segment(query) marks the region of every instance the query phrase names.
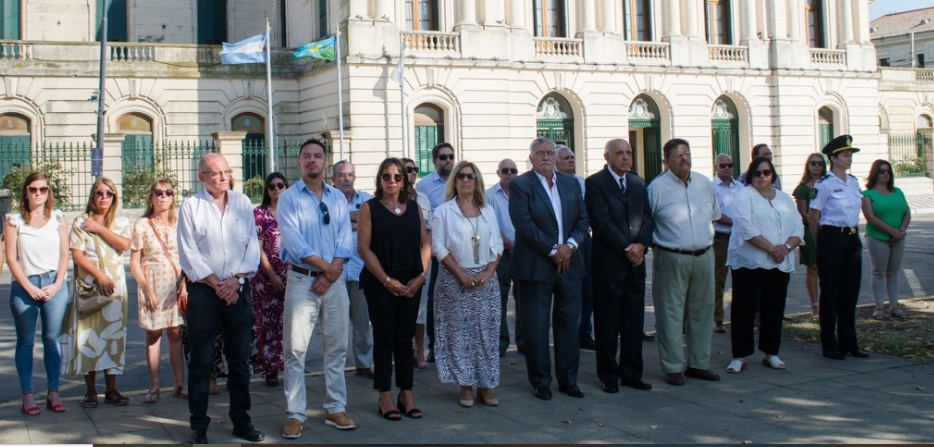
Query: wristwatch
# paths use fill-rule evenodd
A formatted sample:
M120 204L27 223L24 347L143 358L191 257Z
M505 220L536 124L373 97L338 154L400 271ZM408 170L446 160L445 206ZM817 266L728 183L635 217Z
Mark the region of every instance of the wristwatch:
M784 244L785 247L789 252L793 250L793 249L787 242L785 243Z

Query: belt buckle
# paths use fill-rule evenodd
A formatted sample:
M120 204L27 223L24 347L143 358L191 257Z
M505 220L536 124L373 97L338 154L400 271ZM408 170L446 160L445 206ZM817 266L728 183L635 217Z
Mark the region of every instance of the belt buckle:
M849 231L848 234L851 235L855 235L856 233L856 227L849 227Z

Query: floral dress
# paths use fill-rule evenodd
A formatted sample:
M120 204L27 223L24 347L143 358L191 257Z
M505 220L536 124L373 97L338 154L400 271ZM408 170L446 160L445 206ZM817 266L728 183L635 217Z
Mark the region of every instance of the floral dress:
M82 250L89 261L93 263L100 263L107 276L114 281L113 300L102 308L96 311L85 313L78 312L73 298L67 309L63 324L61 340L63 374L75 376L94 371L103 371L107 374L122 374L125 363L126 336L128 319L128 294L123 256L123 252L116 250L97 235L93 236L82 228L86 215L75 219L71 231L71 242L70 249ZM109 229L125 238L130 238L131 227L128 218L118 215ZM78 266L74 277L79 277L90 283L94 283L94 277Z
M181 326L185 322L177 307L176 285L178 262L177 223L169 224L160 224L154 221L151 226L148 218L141 218L136 222L133 232L131 250L140 252L140 266L144 276L155 294L157 303L156 311L149 311L146 307L146 299L142 287L138 288L138 306L140 327L149 330L157 330ZM170 252L167 256L153 229L153 225Z
M255 372L264 375L273 375L284 369L283 350L282 342L283 338L284 292L276 292L264 270L260 268L250 281L253 300L254 322L254 345L253 360ZM260 206L254 209L255 224L258 238L262 240L262 249L274 270L285 285L288 267L280 258L280 233L278 223L270 210L265 206Z

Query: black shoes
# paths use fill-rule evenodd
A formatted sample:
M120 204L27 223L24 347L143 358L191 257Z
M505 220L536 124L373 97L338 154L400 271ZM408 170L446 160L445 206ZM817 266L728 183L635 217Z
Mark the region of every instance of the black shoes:
M535 397L544 400L550 400L552 397L552 393L550 389L546 386L544 387L535 388L534 393Z
M621 380L620 384L625 386L639 390L648 391L652 389L652 385L649 383L642 380L636 380L627 382Z
M868 358L869 354L857 348L848 351L849 355L859 358Z
M580 349L591 350L596 350L596 345L595 340L589 335L581 335L579 341L580 339Z
M843 353L826 351L823 351L823 356L831 359L838 360L845 360L845 357Z
M601 382L601 390L607 393L614 394L619 392L619 388L617 384L614 382Z
M581 398L585 397L583 392L578 385L568 385L566 386L559 386L559 391L573 397L577 398Z
M200 430L193 430L191 435L189 439L189 444L208 444L208 440L206 435L206 431Z
M375 377L375 373L374 369L371 367L369 368L356 368L355 373L355 375L369 379L373 379Z
M246 426L234 427L232 433L235 436L242 439L253 442L258 442L264 440L264 434L256 429L251 425Z

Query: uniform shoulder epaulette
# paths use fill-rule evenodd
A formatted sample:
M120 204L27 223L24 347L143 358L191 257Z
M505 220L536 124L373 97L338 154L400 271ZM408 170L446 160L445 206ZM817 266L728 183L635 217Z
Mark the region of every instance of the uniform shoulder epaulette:
M858 180L858 179L853 175L848 173L847 175L855 180L859 181Z
M820 181L822 181L830 177L832 174L828 172L828 173L822 176L819 180Z

